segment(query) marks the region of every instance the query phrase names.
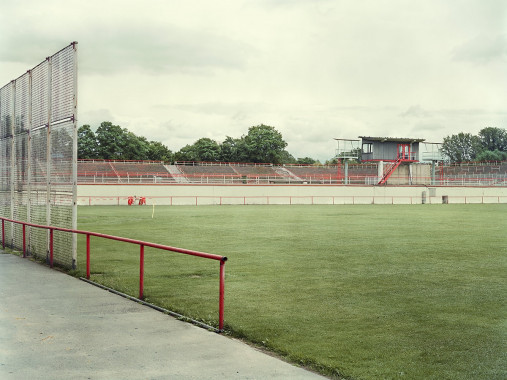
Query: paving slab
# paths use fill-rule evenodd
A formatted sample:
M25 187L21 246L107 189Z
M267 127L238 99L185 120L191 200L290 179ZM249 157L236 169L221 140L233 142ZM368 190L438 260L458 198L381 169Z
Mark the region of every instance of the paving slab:
M264 353L240 341L203 329L119 296L48 267L14 255L0 253L0 379L251 379L326 379L321 376L290 364Z

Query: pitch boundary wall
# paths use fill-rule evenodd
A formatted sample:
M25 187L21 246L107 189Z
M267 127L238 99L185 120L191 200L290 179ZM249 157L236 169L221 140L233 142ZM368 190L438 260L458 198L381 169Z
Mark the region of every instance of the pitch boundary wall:
M90 184L88 185L78 185L77 192L78 205L127 205L128 197L145 198L147 205L263 205L325 204L330 205L337 204L431 204L454 203L458 204L487 203L495 204L507 203L507 187L479 187L397 186L346 186L306 185L205 185L173 184L169 185L159 184L146 185L132 184Z

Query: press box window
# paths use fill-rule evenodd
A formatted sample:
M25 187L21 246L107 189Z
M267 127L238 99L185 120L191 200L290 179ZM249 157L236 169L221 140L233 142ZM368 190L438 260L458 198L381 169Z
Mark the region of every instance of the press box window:
M373 145L372 143L363 143L362 146L362 153L368 154L366 153L372 153Z

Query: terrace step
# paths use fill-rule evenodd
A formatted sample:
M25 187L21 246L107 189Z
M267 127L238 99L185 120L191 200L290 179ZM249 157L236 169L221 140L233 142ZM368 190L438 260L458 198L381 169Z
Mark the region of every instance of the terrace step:
M189 181L181 171L176 165L164 165L164 166L173 177L177 183L189 183Z
M275 172L279 174L279 175L283 177L287 177L291 179L291 180L302 181L303 181L303 179L299 177L284 167L278 166L276 167L274 167Z

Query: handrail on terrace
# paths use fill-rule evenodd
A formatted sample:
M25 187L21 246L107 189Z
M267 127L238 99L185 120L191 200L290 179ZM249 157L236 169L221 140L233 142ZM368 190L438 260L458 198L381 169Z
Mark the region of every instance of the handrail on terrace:
M228 257L213 254L148 242L143 241L88 231L69 229L60 227L40 225L32 223L14 220L0 216L2 223L2 248L5 249L5 221L22 225L23 239L23 257L26 258L26 226L41 228L49 230L49 239L50 267L53 268L53 235L54 231L60 231L79 234L86 235L86 278L90 280L90 236L92 236L139 245L140 249L139 299L142 300L144 291L144 247L148 247L190 255L220 261L219 306L219 331L223 331L224 313L225 272L225 263Z

